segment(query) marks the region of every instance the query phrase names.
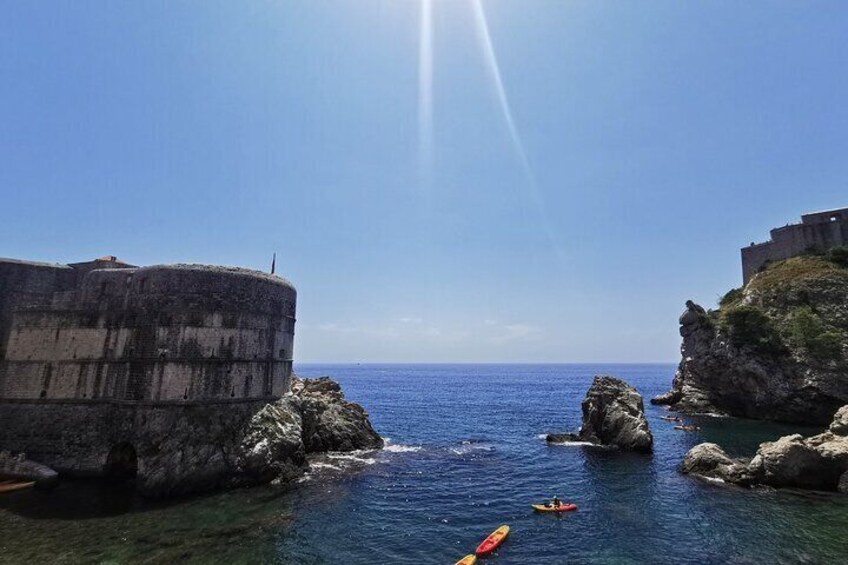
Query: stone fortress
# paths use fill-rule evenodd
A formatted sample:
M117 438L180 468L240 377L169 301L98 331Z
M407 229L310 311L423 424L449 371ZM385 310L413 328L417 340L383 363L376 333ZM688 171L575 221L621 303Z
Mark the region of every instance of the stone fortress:
M23 453L64 473L80 475L144 474L145 461L153 462L165 450L181 450L180 437L207 448L192 451L198 472L202 477L205 465L215 469L217 459L228 459L229 453L219 453L233 429L241 427L259 410L291 389L296 289L282 277L245 269L198 265L132 266L110 256L84 263L60 265L0 259L0 448ZM210 474L210 481L221 479L221 472Z
M741 249L743 272L743 279L745 284L769 262L786 259L812 251L821 252L835 246L848 245L848 207L802 215L801 223L788 225L770 230L770 241L762 243L753 243Z

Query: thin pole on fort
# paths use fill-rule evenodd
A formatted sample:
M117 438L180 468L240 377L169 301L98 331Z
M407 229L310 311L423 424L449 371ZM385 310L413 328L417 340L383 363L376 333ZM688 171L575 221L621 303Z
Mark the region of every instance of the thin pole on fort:
M274 252L272 260L271 270L271 274L275 274L275 273L276 253Z

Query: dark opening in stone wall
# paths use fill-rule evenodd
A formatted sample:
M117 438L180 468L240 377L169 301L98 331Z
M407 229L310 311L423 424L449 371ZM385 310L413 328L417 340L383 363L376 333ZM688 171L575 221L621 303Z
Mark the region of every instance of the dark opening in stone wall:
M131 480L137 476L138 466L136 451L132 444L128 442L122 442L112 447L107 457L106 463L103 470L106 478L110 480L119 481Z

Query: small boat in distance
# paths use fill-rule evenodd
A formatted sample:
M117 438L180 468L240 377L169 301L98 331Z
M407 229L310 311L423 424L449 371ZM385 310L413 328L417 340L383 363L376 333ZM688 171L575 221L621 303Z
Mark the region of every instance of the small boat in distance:
M659 418L666 421L675 422L682 422L682 419L679 417L666 416L662 416Z
M12 492L13 491L20 490L32 487L35 485L35 481L26 482L6 481L2 481L0 484L0 493Z
M576 511L577 509L577 505L572 503L562 503L557 506L555 506L548 504L531 504L531 506L535 511L539 512L556 513Z
M487 555L495 550L501 545L508 535L510 529L508 525L502 525L485 539L477 548L475 552L477 556Z
M681 425L679 426L675 426L674 429L676 430L690 432L700 431L702 429L698 426L692 425Z

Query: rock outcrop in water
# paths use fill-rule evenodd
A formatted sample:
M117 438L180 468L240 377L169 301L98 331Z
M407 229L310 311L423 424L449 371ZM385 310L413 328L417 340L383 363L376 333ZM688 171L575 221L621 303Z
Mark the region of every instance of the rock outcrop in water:
M295 380L290 393L256 411L242 427L228 428L229 422L185 420L163 441L181 443L182 450L162 445L161 456L144 454L144 466L140 467L136 484L141 493L153 497L169 496L231 487L256 485L276 480L286 482L298 477L308 469L307 454L328 451L347 451L382 448L383 441L373 429L365 411L360 405L346 401L337 382L326 378ZM216 429L220 444L192 444L192 425L210 426Z
M821 434L806 439L798 434L782 437L776 441L761 444L755 456L749 461L732 459L716 444L706 443L695 446L686 454L680 469L684 473L746 486L761 485L776 487L789 487L842 492L848 494L848 404L837 412L828 430Z
M644 452L651 452L653 447L653 439L645 416L642 396L632 387L620 379L609 376L596 376L582 403L582 426L578 434L551 434L547 436L547 441L554 443L573 441L581 441L628 450Z
M58 480L58 475L54 470L47 466L27 459L25 454L21 453L13 456L9 451L0 451L0 480L4 479L35 482L37 487L52 487Z
M653 403L670 405L672 410L688 413L714 413L758 419L826 425L837 409L848 401L848 269L839 262L822 257L797 257L773 265L757 275L743 288L729 292L721 301L719 310L708 312L690 300L680 318L681 348L682 357L670 391L653 399Z
M292 390L299 403L299 411L302 417L302 434L304 446L307 452L336 451L349 451L358 449L382 447L383 442L379 435L373 430L366 412L360 405L346 401L338 383L326 377L317 379L295 380Z

